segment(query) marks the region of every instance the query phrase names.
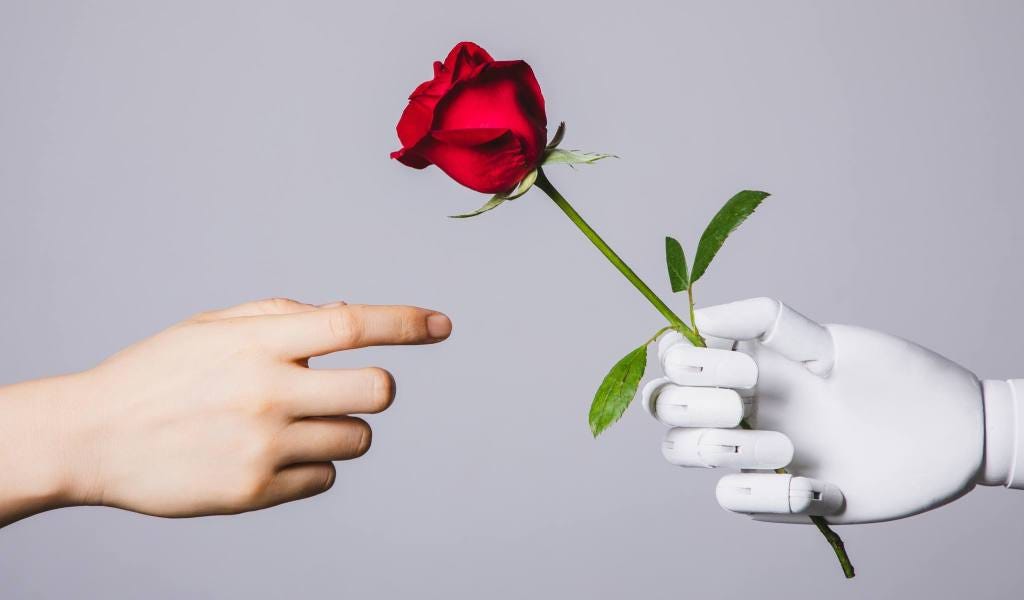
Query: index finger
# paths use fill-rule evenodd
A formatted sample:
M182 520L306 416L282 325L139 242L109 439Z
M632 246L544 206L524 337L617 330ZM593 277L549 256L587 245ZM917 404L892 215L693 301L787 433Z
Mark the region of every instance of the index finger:
M343 305L321 308L306 312L284 315L271 315L253 318L263 341L286 357L294 359L323 355L338 351L380 345L409 345L435 343L444 340L450 335L452 328L450 319L441 312L412 306Z
M661 357L662 368L667 378L677 385L699 387L723 387L741 389L750 389L756 384L758 376L758 366L751 356L744 353L728 350L695 347L684 344L677 344L668 348Z

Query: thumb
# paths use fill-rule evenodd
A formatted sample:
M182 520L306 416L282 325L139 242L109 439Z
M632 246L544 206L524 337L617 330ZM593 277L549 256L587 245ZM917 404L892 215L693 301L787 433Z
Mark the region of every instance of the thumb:
M828 329L775 299L762 297L749 299L702 309L695 312L696 323L701 332L713 336L737 340L756 340L786 357L802 364L813 373L824 376L830 372L834 364L834 343Z

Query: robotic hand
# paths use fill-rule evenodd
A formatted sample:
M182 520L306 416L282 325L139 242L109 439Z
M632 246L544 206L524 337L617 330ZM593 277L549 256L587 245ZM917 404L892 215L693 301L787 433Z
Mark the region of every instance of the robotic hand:
M717 485L716 496L722 508L771 522L809 522L809 515L825 515L830 523L865 523L898 519L927 511L957 499L978 484L1024 489L1024 381L980 381L971 372L939 355L900 338L854 326L819 325L774 299L758 298L698 310L695 321L710 348L694 348L675 331L659 339L658 357L666 376L647 383L641 395L644 408L669 427L662 449L667 461L685 467L734 467L743 472L724 476ZM786 466L787 473L772 472Z

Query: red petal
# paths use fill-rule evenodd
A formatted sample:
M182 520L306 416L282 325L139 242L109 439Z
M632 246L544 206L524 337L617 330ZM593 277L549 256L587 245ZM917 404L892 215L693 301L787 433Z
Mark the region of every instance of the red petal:
M489 64L477 78L458 84L436 104L434 111L433 130L490 129L509 129L522 142L524 158L531 165L538 161L546 143L546 118L543 95L529 65L522 61L504 61Z
M473 42L463 41L454 46L444 61L444 67L448 70L456 74L455 80L459 79L457 74L464 69L471 69L486 64L493 63L494 59L482 48Z
M434 78L420 84L410 96L410 100L397 126L398 136L404 148L410 148L416 145L429 131L434 118L434 111L437 104L450 89L455 82L465 78L473 78L487 65L494 62L492 57L479 46L471 42L461 42L452 49L443 63L434 62Z
M397 127L403 148L392 153L392 157L411 167L420 169L434 163L459 183L483 193L509 192L537 165L546 142L546 116L543 95L531 68L523 61L495 61L484 49L471 42L461 42L452 49L443 63L434 63L434 78L415 89Z
M390 157L397 160L407 166L417 169L422 169L433 164L417 154L413 150L407 149L401 149L391 153Z
M470 129L448 130L440 130L432 132L432 137L438 141L459 146L476 146L492 142L509 133L508 129L493 128L489 129Z
M433 120L433 107L418 98L410 101L397 125L397 134L404 147L412 147L426 135L430 128Z
M493 128L479 132L465 131L461 132L447 131L438 136L434 132L416 147L417 153L436 165L460 184L483 193L498 193L510 191L534 168L525 161L521 141L510 130L505 130L495 137ZM475 139L487 141L477 144L468 143Z

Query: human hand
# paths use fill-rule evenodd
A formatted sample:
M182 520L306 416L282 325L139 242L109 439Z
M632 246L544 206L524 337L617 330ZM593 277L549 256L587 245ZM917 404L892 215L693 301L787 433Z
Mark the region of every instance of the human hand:
M122 351L91 370L61 379L62 401L50 403L47 417L60 431L58 481L50 505L88 504L113 506L147 514L171 517L240 513L315 495L330 489L336 476L332 461L358 457L368 450L372 434L367 422L350 415L381 412L391 404L395 391L393 377L381 368L309 370L307 358L337 351L378 345L435 343L449 337L451 321L440 313L408 306L333 305L318 307L278 298L200 314ZM13 394L6 406L18 406L18 393ZM33 469L31 462L17 468Z
M649 382L642 393L644 407L670 428L662 448L667 461L683 466L741 468L744 473L724 476L715 490L722 507L768 521L809 522L808 515L826 515L830 523L861 523L897 519L933 509L964 495L977 483L1020 487L1024 473L1013 473L1013 457L1021 453L1014 440L1013 382L979 381L971 372L939 355L900 338L862 328L839 325L821 326L773 299L759 298L698 310L695 321L713 348L694 348L674 332L659 340L659 359L667 377ZM743 417L752 430L739 429ZM782 466L792 474L771 473Z

